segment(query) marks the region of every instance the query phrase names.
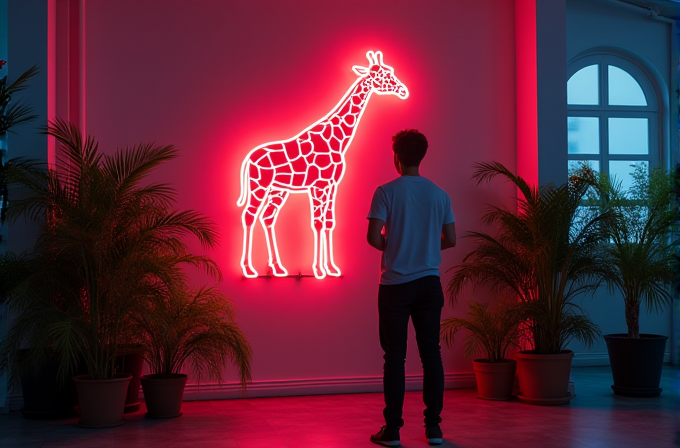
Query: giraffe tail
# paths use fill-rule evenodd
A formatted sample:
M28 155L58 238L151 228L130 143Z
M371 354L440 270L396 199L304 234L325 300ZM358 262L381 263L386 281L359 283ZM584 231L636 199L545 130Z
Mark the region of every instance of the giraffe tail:
M249 192L248 183L248 177L246 173L247 172L250 159L249 157L246 157L242 164L240 175L241 191L240 196L237 203L238 206L243 206L245 203Z

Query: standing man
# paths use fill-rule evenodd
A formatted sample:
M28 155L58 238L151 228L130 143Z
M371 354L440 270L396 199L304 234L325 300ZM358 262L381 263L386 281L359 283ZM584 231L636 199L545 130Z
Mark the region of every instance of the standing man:
M403 425L402 412L405 390L405 361L407 349L408 321L412 319L424 374L423 390L425 434L430 445L442 444L442 433L440 427L444 390L444 374L439 343L441 312L444 300L439 274L442 250L455 246L456 238L454 217L448 194L431 181L419 175L419 166L428 148L427 138L415 129L400 131L393 136L394 165L400 177L378 188L374 194L368 216L369 220L367 238L369 244L382 252L380 282L378 295L380 344L384 352L384 374L383 378L385 407L383 413L386 423L377 433L371 436L371 441L386 446L400 446L399 430Z

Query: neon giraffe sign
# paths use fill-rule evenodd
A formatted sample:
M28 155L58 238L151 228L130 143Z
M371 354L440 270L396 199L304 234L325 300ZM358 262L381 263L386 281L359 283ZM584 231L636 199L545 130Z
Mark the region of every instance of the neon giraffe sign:
M354 66L353 70L359 77L333 109L325 116L290 139L266 143L251 150L243 161L241 169L241 193L237 206L246 205L242 215L242 223L244 231L241 265L243 275L248 278L258 277L258 273L252 266L252 243L254 222L258 217L264 229L269 257L269 266L274 276L285 277L288 273L281 263L276 240L275 225L279 213L291 193L308 193L311 210L311 226L314 236L314 253L313 274L318 279L342 274L333 259L333 232L335 225L335 198L345 170L345 153L351 144L368 101L373 93L381 95L391 94L406 99L409 95L408 88L395 77L393 68L383 63L382 52L367 51L368 67Z

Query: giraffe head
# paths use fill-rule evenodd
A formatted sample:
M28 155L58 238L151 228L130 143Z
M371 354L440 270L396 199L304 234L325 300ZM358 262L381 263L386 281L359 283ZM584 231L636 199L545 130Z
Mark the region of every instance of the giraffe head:
M359 76L370 79L372 91L380 95L392 94L396 95L402 99L406 99L409 95L408 89L394 74L394 69L383 63L383 55L381 51L374 52L369 50L366 55L369 61L369 67L353 66L353 71Z

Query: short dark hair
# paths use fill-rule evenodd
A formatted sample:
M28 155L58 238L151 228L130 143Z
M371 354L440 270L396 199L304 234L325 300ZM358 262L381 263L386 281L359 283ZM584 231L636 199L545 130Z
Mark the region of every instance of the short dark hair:
M405 166L419 166L426 153L428 146L428 142L425 136L417 130L413 129L407 129L397 132L392 138L392 149L397 156L401 164Z

